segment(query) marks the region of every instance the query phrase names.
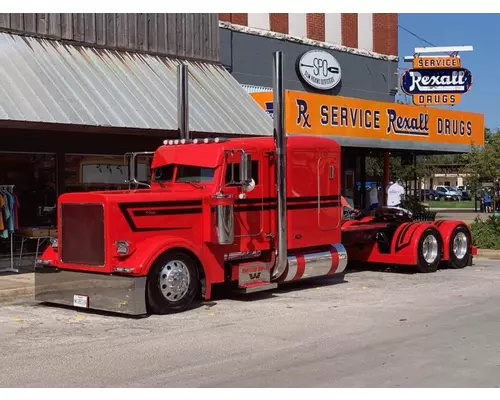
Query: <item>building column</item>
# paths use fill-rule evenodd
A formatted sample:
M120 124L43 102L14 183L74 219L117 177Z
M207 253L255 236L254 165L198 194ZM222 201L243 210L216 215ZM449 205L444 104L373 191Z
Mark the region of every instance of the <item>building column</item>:
M367 155L363 154L359 156L360 158L360 186L361 200L360 205L361 203L361 209L365 209L367 208L366 199L366 156Z
M389 184L390 178L390 155L389 151L385 151L384 154L384 166L383 187L383 206L387 205L387 188Z

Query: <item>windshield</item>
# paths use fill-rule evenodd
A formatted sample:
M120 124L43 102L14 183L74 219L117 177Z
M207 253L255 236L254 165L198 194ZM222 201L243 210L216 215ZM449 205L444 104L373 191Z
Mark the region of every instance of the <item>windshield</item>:
M174 182L200 182L209 183L213 181L215 169L189 165L171 164L159 167L154 170L154 180L159 183Z

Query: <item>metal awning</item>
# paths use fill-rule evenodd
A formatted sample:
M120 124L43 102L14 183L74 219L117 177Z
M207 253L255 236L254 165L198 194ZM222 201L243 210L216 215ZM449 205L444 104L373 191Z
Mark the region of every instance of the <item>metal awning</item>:
M246 135L272 135L272 121L267 114L246 92L222 65L157 56L65 44L57 41L0 33L0 120L143 129L168 130L177 130L177 66L181 61L189 66L189 102L190 130L195 132Z

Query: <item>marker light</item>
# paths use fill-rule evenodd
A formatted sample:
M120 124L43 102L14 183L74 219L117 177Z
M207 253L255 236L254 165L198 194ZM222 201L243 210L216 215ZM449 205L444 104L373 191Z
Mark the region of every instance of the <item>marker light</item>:
M204 141L205 144L209 143L209 139L207 138L205 138Z
M128 254L129 250L129 243L126 241L116 241L115 243L116 249L118 254L123 255L124 255Z
M180 143L183 144L187 143L186 142L186 139L181 139Z
M168 140L164 140L163 143L164 145L168 145Z
M173 145L174 141L173 143L173 140L169 140L169 145Z
M177 138L175 141L174 139L174 144L177 145L179 144L179 140Z
M193 142L195 144L199 143L198 142L198 139L194 139Z

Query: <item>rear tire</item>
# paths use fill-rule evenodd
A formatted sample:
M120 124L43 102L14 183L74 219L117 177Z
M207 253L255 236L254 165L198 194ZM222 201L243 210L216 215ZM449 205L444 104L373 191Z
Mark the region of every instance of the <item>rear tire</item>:
M440 235L437 229L433 228L427 228L422 234L419 240L417 251L418 251L417 262L417 268L420 273L431 273L436 271L441 260L442 254L442 243Z
M469 232L467 228L462 225L458 225L454 230L450 238L449 247L449 259L448 264L450 268L457 269L465 268L468 265L469 259L471 255L470 251L471 247L471 237Z
M147 301L150 312L160 315L185 311L191 304L198 293L200 288L200 282L199 273L196 262L188 255L181 251L172 251L164 254L156 260L149 271L147 283Z

